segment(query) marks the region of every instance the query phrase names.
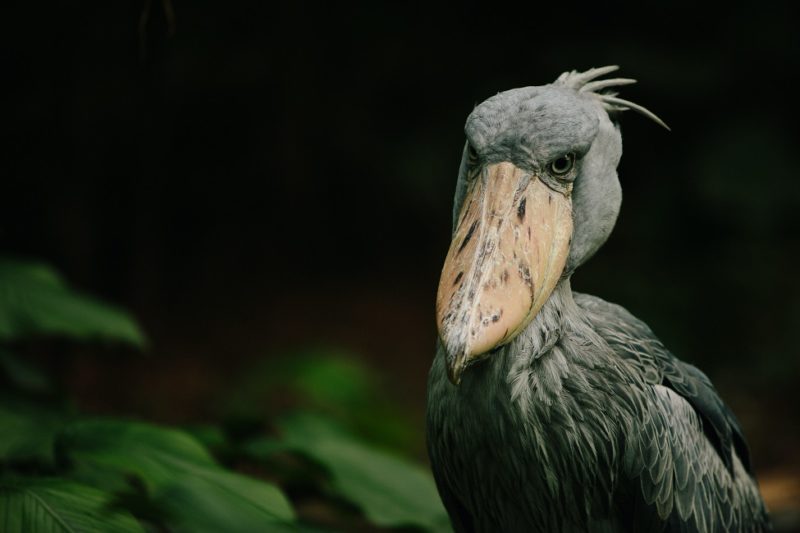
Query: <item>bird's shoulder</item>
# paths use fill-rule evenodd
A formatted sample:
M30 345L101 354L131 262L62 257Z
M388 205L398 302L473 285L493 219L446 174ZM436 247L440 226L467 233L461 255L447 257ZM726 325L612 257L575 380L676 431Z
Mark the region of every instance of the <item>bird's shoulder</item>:
M708 377L698 368L675 357L663 344L646 324L634 316L623 307L586 294L575 294L575 302L589 316L597 332L614 351L617 356L623 359L636 370L644 381L653 386L665 386L687 401L700 419L705 435L719 455L729 472L733 472L732 455L735 451L747 471L751 472L749 452L740 425L732 412L722 400Z
M624 470L636 483L637 488L623 498L627 510L633 509L631 520L646 530L657 530L666 527L677 530L767 530L769 522L752 475L747 446L738 421L721 399L708 377L696 367L680 360L670 353L647 325L620 306L589 295L577 294L574 301L588 315L589 321L618 357L637 373L649 392L646 406L641 407L637 426L625 448Z

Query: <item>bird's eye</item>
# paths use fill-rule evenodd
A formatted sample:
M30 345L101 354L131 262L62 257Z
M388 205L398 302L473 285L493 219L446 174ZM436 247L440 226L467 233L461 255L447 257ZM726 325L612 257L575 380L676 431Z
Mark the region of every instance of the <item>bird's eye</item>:
M467 162L468 166L473 167L479 163L479 157L474 147L470 144L468 144L467 153Z
M563 176L569 173L573 168L575 160L575 154L571 152L557 158L550 163L549 168L550 172L555 176Z

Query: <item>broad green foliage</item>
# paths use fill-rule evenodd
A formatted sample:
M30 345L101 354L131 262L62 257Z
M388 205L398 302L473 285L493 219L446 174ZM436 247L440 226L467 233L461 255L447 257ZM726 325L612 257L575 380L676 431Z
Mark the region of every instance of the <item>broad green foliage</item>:
M0 462L7 461L14 462L37 461L45 465L52 465L54 461L54 440L60 428L64 426L70 417L64 412L26 402L3 398L0 402Z
M222 469L199 442L184 432L140 423L111 420L95 420L76 423L65 430L59 447L74 469L76 477L110 489L120 490L133 476L140 481L156 505L167 512L169 525L178 530L197 531L226 531L232 523L240 531L265 529L274 525L293 521L294 514L288 501L276 486Z
M171 518L170 522L171 530L177 532L202 533L264 531L297 531L293 524L293 512L282 493L271 485L231 473L221 472L213 476L199 476L195 479L171 484L157 494Z
M301 414L285 418L279 425L285 443L323 465L330 473L334 491L363 509L368 519L377 525L393 527L415 525L434 531L449 531L449 520L439 498L435 484L430 474L416 465L393 455L368 447L328 420L314 415Z
M57 381L24 358L26 340L55 335L77 341L112 340L143 347L145 340L136 322L122 311L72 291L54 271L40 264L0 258L0 384L9 386L0 393L0 533L168 531L178 533L276 532L289 531L314 532L361 529L373 526L412 528L425 531L449 531L449 524L430 474L415 464L373 447L369 442L408 452L415 437L408 417L387 400L378 378L355 359L339 353L315 352L265 363L240 382L223 415L227 423L198 425L182 430L126 420L90 418L69 408ZM306 493L318 511L299 517L279 486ZM269 418L280 415L274 405L320 413L282 417L275 434L264 431ZM211 449L226 463L270 480L248 476L220 464ZM298 401L284 403L287 396Z
M112 497L106 493L84 485L61 479L47 478L31 479L16 478L18 479L0 479L0 530L6 533L98 533L102 532L135 533L144 533L144 530L129 512L114 507Z
M145 338L137 325L125 312L74 291L51 269L39 264L4 258L0 258L0 340L14 340L37 336L52 335L65 336L77 339L102 339L122 341L138 346L145 345Z
M81 421L71 425L64 430L59 440L59 450L69 461L76 476L90 476L98 480L100 475L108 487L115 487L127 485L126 479L132 475L137 476L149 491L153 491L170 482L176 471L180 471L183 465L195 465L199 467L216 467L215 462L207 450L194 439L182 431L162 428L141 423L102 419Z

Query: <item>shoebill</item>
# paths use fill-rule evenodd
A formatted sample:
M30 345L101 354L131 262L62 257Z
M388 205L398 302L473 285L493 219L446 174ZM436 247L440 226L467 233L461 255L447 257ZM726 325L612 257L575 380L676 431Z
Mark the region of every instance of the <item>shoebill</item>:
M761 531L769 528L768 516L753 477L742 430L703 372L673 356L644 323L620 306L571 290L570 276L599 249L613 229L621 204L621 190L616 170L622 152L620 129L614 121L622 110L635 110L664 125L653 113L608 91L635 80L602 78L617 68L607 67L563 74L553 84L504 91L478 105L466 120L466 138L455 195L453 236L440 279L436 307L440 343L428 378L427 433L430 459L441 496L457 532L697 531L706 532Z

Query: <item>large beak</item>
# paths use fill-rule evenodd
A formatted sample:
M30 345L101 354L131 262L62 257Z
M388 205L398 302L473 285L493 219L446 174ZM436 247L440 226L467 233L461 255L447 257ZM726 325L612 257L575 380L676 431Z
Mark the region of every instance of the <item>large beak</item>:
M540 178L507 162L488 165L470 184L441 276L437 297L437 326L446 351L449 377L454 384L459 384L462 371L472 362L499 346L509 342L531 322L543 305L559 280L568 256L572 230L571 188L563 192L557 192L543 183Z

